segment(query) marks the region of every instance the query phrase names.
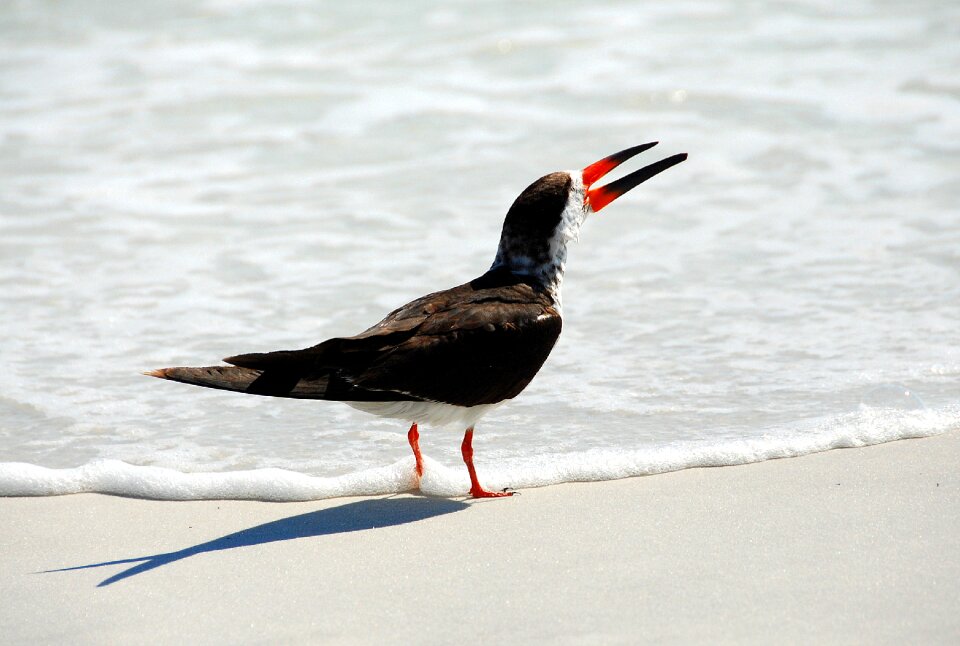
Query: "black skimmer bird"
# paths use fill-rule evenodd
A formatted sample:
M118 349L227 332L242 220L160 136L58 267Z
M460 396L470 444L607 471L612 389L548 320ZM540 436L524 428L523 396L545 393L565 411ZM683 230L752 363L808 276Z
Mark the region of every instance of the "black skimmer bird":
M600 187L593 184L626 160L654 146L655 142L632 147L597 161L582 170L552 173L535 181L520 194L506 215L495 260L489 271L468 283L421 297L391 312L383 320L356 336L333 338L305 349L236 355L223 360L230 366L164 368L146 373L151 376L217 389L277 397L341 401L367 412L412 423L407 436L415 457L418 478L424 472L417 424L452 425L466 429L460 450L469 472L472 497L506 497L513 492L490 492L480 486L473 463L472 439L475 424L487 411L515 397L529 384L549 355L561 331L561 286L569 242L576 239L585 219L645 180L685 160L686 154L673 155Z

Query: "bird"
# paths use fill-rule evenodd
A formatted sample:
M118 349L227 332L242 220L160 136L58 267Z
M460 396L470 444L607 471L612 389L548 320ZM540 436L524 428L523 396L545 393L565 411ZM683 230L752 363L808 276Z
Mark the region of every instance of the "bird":
M162 368L144 373L149 376L216 389L267 396L338 401L365 412L410 423L407 438L414 455L417 483L422 476L424 467L419 441L419 424L466 428L460 450L469 474L472 498L507 497L513 490L490 491L481 487L473 461L474 426L487 412L519 395L539 372L562 331L561 285L567 260L567 245L577 239L584 221L639 184L688 158L685 152L670 156L599 187L596 183L620 164L659 143L651 142L619 151L579 170L553 172L538 179L521 192L506 213L494 262L486 272L465 284L422 296L396 309L373 326L353 336L332 338L304 349L240 354L222 359L228 365Z

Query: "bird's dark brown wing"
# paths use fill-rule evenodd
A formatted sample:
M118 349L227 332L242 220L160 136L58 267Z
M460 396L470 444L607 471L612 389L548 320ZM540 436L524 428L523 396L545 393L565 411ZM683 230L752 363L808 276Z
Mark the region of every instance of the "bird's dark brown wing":
M354 337L336 338L304 350L240 355L224 360L239 367L263 371L245 392L288 397L369 401L424 400L467 406L494 403L517 396L539 370L555 344L561 329L561 318L546 295L509 272L490 272L470 283L422 297L394 311L377 324Z
M398 392L420 399L466 406L495 403L515 397L529 384L549 355L561 331L561 318L553 308L536 303L524 304L508 303L495 298L450 311L439 312L429 317L410 338L377 356L365 369L354 376L353 383L365 389Z

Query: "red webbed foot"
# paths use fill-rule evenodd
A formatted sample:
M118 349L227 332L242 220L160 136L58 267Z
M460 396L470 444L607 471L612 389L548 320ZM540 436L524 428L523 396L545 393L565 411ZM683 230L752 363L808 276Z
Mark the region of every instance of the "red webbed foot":
M515 492L513 491L505 490L501 492L493 492L485 490L479 486L477 487L472 487L470 493L472 498L493 498L514 496Z

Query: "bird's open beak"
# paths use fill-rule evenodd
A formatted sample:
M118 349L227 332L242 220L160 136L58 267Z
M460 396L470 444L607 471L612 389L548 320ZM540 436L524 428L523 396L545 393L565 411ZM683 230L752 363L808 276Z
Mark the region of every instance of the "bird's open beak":
M641 183L661 172L687 159L687 153L672 156L638 170L608 184L592 189L591 185L622 163L634 156L656 145L659 142L651 142L626 149L598 161L584 168L582 172L583 182L586 189L585 201L589 204L594 212L598 212L608 204Z

